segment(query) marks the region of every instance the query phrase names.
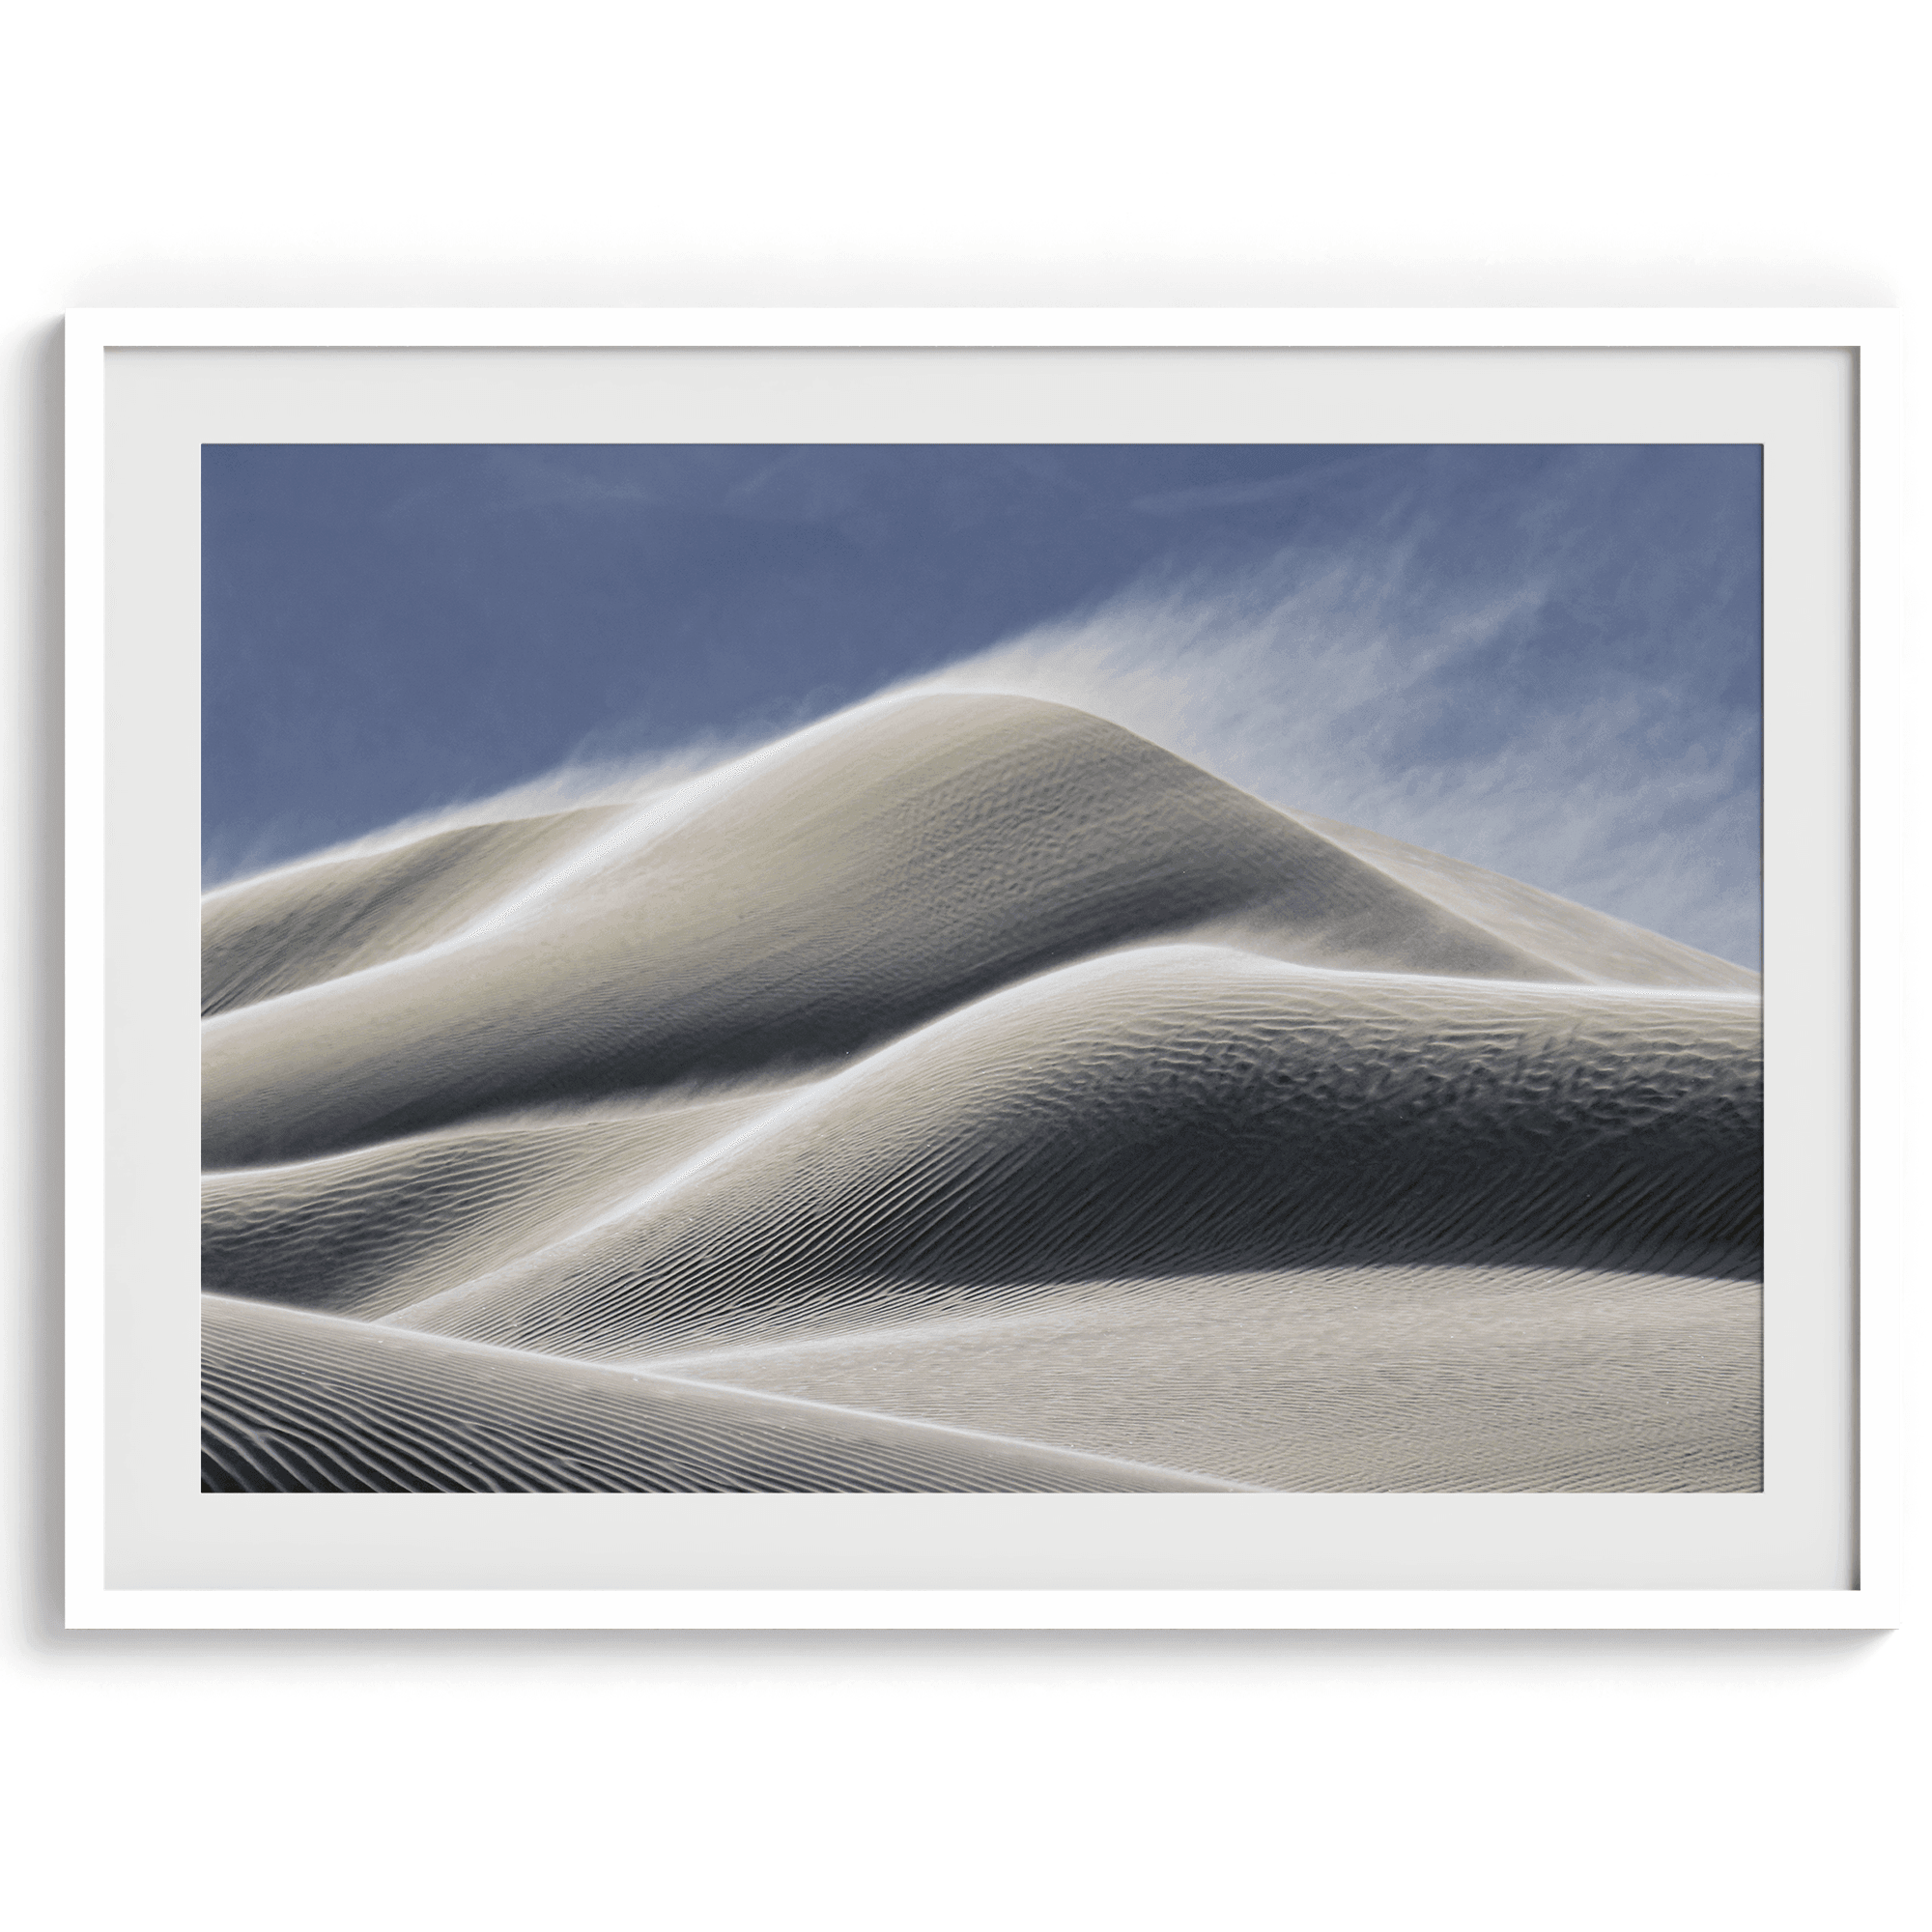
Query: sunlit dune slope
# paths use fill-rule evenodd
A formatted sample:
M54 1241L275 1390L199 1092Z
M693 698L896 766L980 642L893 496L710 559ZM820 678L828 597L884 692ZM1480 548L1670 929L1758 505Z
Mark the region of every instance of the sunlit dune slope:
M1760 1483L1759 1290L1754 1282L1619 1272L1426 1265L1309 1269L1071 1284L827 1335L800 1334L650 1362L696 1379L910 1415L1289 1491L1755 1491Z
M238 1170L207 1177L203 1186L202 1285L214 1293L346 1315L377 1316L448 1289L565 1236L777 1100L759 1091L688 1104L612 1106L458 1127L297 1164Z
M1294 810L1287 815L1442 907L1585 981L1759 992L1759 974L1510 878L1373 832Z
M754 1393L719 1390L663 1378L476 1349L281 1308L203 1295L203 1489L217 1492L1028 1492L1216 1490L1230 1485L1060 1449Z
M1101 719L1030 698L925 696L851 713L636 810L540 876L519 867L494 907L428 948L213 1018L204 1032L204 1161L214 1168L302 1158L458 1122L488 1110L838 1061L1041 968L1143 940L1208 927L1289 961L1390 972L1556 982L1622 976L1589 969L1588 947L1570 932L1560 961L1519 943L1535 923L1517 907L1503 935L1298 821ZM1653 980L1682 952L1688 983L1708 982L1704 957L1658 940L1642 970Z
M203 1013L210 1015L321 982L401 956L445 938L595 833L614 814L611 808L588 808L569 812L452 829L376 852L308 862L213 892L204 898L202 920Z
M1029 1283L1327 1264L1488 1262L1747 1276L1757 1268L1760 1218L1757 1004L1736 997L1312 971L1220 948L1185 945L1132 950L1045 975L945 1017L761 1115L599 1223L529 1259L388 1319L411 1327L563 1353L616 1357L990 1296Z

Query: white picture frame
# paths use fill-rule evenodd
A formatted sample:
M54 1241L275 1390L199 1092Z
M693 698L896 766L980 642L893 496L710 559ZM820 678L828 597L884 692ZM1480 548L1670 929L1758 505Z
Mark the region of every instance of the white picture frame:
M1791 1371L1842 1434L1841 1561L1831 1583L1657 1587L1638 1566L1582 1588L1540 1574L1527 1548L1504 1586L1425 1579L1366 1587L1311 1577L1293 1586L1089 1579L1021 1585L990 1574L916 1586L816 1574L809 1582L687 1581L651 1587L462 1581L433 1587L310 1579L270 1587L184 1574L160 1582L116 1576L117 1551L146 1526L108 1494L118 1465L107 1373L146 1373L108 1290L117 1263L106 1232L115 1190L150 1186L162 1244L191 1225L192 1203L175 1200L167 1152L136 1182L109 1129L146 1084L183 1080L180 1060L138 1070L109 1049L109 893L128 889L110 864L109 714L136 700L111 672L112 568L131 538L113 493L128 472L109 374L117 355L243 353L270 390L289 351L365 355L368 410L309 440L410 440L414 384L396 382L397 358L560 352L942 352L1399 354L1465 356L1499 386L1492 440L1583 440L1560 422L1533 435L1546 372L1592 364L1638 372L1689 352L1741 359L1821 353L1849 358L1848 459L1811 513L1844 553L1842 574L1812 588L1836 610L1850 646L1834 702L1791 728L1830 733L1841 714L1856 740L1833 746L1858 785L1843 813L1862 878L1909 877L1905 839L1902 471L1899 332L1890 313L1871 310L77 310L67 319L67 1615L70 1628L1208 1629L1881 1628L1897 1623L1901 1608L1905 1269L1902 1074L1887 1043L1903 1033L1905 962L1900 915L1886 892L1862 893L1828 824L1803 861L1857 914L1856 934L1828 917L1815 940L1856 958L1856 978L1802 1017L1857 1105L1811 1156L1842 1171L1857 1244L1842 1260L1844 1349ZM1428 376L1392 405L1412 434L1343 437L1317 426L1301 440L1453 440L1472 403L1430 391ZM1792 767L1767 755L1767 846L1776 860L1811 837L1776 801ZM156 796L193 796L192 736L154 751ZM283 1503L336 1512L395 1501L473 1509L472 1498L196 1498L195 1503ZM1675 439L1661 415L1627 440L1759 440L1690 417ZM1340 1538L1376 1499L1325 1497ZM1772 1446L1765 1494L1804 1480ZM421 1511L383 1516L382 1538L414 1533ZM162 639L176 684L194 685L179 640ZM1219 1509L1249 1498L1147 1499ZM490 1498L541 1509L586 1499ZM479 422L474 440L523 439ZM1781 964L1768 937L1768 1002ZM919 1513L935 1498L878 1499ZM1769 627L1785 589L1767 588ZM1472 1512L1501 1499L1457 1498Z

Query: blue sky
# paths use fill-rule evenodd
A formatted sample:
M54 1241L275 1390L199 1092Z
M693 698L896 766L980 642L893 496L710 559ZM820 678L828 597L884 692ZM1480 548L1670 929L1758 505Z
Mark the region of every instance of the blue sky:
M212 882L573 766L737 749L911 679L1039 692L1106 712L1277 803L1341 816L1505 871L1750 965L1757 964L1760 472L1756 446L209 445L203 460L204 851Z

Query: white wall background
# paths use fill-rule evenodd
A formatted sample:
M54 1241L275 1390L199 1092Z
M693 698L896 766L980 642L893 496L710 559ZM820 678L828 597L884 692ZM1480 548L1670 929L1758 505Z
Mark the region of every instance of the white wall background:
M243 1927L674 1924L1703 1927L1901 1924L1922 1904L1929 1636L824 1637L65 1636L56 1595L54 1074L59 311L80 303L1902 303L1921 347L1928 298L1927 111L1908 4L618 4L336 0L327 7L71 0L14 14L0 92L7 624L6 891L24 915L6 942L9 1225L5 1658L10 1894L30 1925Z

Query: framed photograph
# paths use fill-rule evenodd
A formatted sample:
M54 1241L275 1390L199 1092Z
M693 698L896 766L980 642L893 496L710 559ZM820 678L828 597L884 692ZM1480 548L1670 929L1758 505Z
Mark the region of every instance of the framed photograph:
M1892 320L1872 311L83 311L69 318L69 1622L75 1627L1875 1627L1897 1618L1903 949L1874 879L1902 878L1899 373Z

